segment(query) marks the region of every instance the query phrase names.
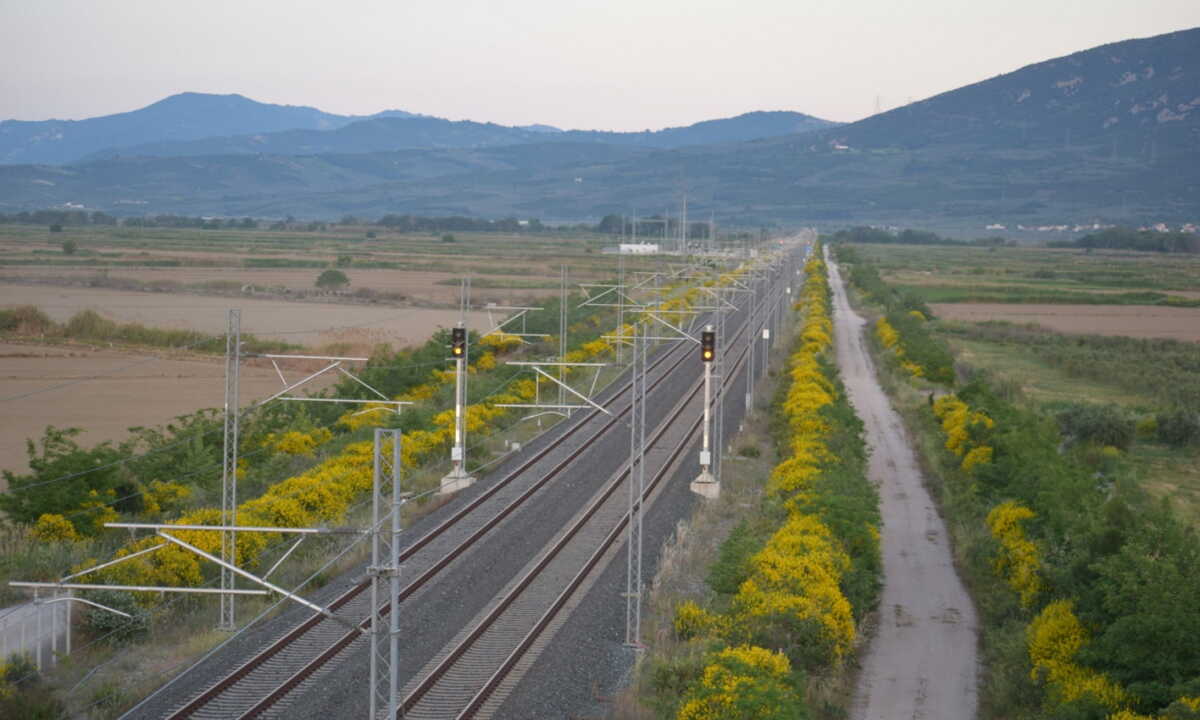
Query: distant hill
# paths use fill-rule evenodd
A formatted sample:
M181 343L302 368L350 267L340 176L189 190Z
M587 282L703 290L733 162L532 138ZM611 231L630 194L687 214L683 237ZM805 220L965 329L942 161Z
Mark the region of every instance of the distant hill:
M330 130L363 118L326 113L311 107L275 105L257 102L236 94L220 95L187 92L171 96L139 110L82 120L0 121L0 164L66 164L101 150L151 142L184 141L216 136L267 133L292 129ZM391 110L378 114L387 117L417 117L404 111Z
M212 137L184 142L166 141L105 150L87 157L84 161L121 156L180 157L244 154L311 155L315 154L385 152L410 149L473 148L548 142L585 142L665 148L751 140L833 127L834 123L796 112L753 112L730 118L705 121L688 126L641 132L567 131L544 125L513 127L470 121L453 121L431 117L375 117L350 123L335 130L294 130L227 137Z
M0 211L41 208L70 201L113 212L322 217L398 212L577 219L631 211L657 212L676 207L685 188L692 211L743 224L893 222L925 227L940 219L979 228L989 224L1103 221L1131 225L1152 221L1200 221L1200 28L1116 43L1033 65L851 124L744 140L798 120L789 114L757 113L653 133L606 133L506 127L432 119L371 119L331 131L281 135L289 143L323 138L324 146L252 154L247 150L185 158L112 158L66 167L0 167ZM424 142L444 142L438 149L373 152L359 149L392 141L401 127Z
M800 113L783 111L756 111L730 118L699 122L688 126L668 128L658 131L624 132L585 131L575 130L563 132L563 138L573 141L602 142L616 144L628 144L667 149L689 146L740 142L802 133L836 127L840 124Z

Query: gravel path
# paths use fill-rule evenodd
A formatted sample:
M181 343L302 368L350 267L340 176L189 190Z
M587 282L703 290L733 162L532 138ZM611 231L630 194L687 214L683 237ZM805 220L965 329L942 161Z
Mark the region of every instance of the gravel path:
M877 631L864 657L850 717L856 720L887 720L915 718L934 720L966 720L976 715L977 621L972 602L954 567L943 520L923 483L921 473L900 419L878 383L872 362L863 344L864 320L850 308L838 269L829 262L831 286L833 290L838 362L852 403L865 424L871 453L869 475L880 491L883 524L881 538L884 566L884 583Z

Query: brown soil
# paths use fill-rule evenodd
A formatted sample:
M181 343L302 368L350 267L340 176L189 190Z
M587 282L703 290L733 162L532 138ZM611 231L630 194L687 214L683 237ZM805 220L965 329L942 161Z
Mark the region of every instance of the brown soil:
M1061 332L1083 334L1115 335L1145 338L1165 338L1197 342L1200 338L1200 308L1118 305L1013 304L962 303L934 303L929 306L939 318L970 322L992 320L1036 324Z
M170 356L164 353L131 353L78 345L54 346L35 344L0 343L0 399L5 410L0 416L0 469L27 472L26 438L39 438L47 425L84 428L77 440L86 447L102 441L126 439L129 427L159 425L197 409L222 407L224 400L224 358ZM245 364L240 375L240 401L244 405L282 389L282 384L270 364ZM305 367L283 371L292 382L302 378ZM318 388L336 379L331 372L307 387ZM0 491L7 486L0 478Z
M435 329L454 325L460 316L457 310L362 305L219 297L186 294L137 292L89 288L68 288L0 282L0 307L35 305L55 320L62 323L81 310L91 309L112 320L122 323L140 323L149 327L191 329L215 335L225 333L228 308L242 308L242 332L315 348L338 342L349 342L360 351L385 342L398 347L424 342ZM468 314L468 326L474 329L487 329L487 314L477 312Z

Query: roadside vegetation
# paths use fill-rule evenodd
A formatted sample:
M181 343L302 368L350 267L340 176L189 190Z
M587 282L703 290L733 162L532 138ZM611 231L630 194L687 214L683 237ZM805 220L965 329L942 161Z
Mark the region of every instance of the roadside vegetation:
M1079 337L1001 325L945 325L935 320L927 326L934 341L958 348L956 372L949 383L934 384L893 362L880 362L885 382L914 435L954 538L956 558L979 606L984 664L980 695L984 718L1171 719L1200 717L1200 654L1191 640L1200 630L1200 543L1192 517L1155 497L1156 466L1146 462L1147 452L1195 458L1199 440L1197 405L1186 398L1200 383L1194 345L1115 338ZM1004 358L1032 355L1040 372L1096 387L1096 393L1050 398L1025 392L1032 379L1013 373ZM986 368L964 359L962 341L1012 350L989 354ZM841 247L838 256L852 267L850 278L868 277L862 255ZM875 301L880 289L867 285L854 288L871 312L884 313L887 307ZM876 335L873 351L886 360L888 343ZM1132 396L1134 404L1114 402Z

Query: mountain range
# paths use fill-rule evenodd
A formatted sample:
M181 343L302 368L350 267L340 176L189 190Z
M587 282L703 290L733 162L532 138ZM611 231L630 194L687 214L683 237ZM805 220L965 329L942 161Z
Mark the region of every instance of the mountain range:
M849 124L837 125L796 113L756 113L656 132L612 133L494 125L399 114L340 120L309 108L287 108L323 126L196 135L198 122L169 124L175 134L89 149L75 165L0 165L0 212L72 202L116 212L315 217L368 216L394 212L577 219L617 212L657 212L677 207L685 191L692 210L734 223L863 222L917 222L934 218L965 222L1200 220L1200 28L1116 43L1042 62ZM0 123L0 157L13 157L3 140L8 123Z
M138 110L82 120L0 121L0 164L63 164L78 161L90 154L109 149L154 142L183 142L217 136L263 133L300 129L315 130L333 130L361 120L398 117L411 118L419 116L399 110L388 110L369 116L350 116L327 113L311 107L263 104L236 94L220 95L186 92L171 96Z
M0 164L79 164L120 157L188 157L247 154L300 155L383 152L414 149L475 148L546 142L591 142L664 148L755 139L831 127L834 123L794 112L752 112L733 118L705 121L688 126L641 132L567 131L543 124L515 127L469 121L455 121L390 109L370 116L335 115L312 108L261 103L238 95L180 93L135 111L77 121L0 121Z

